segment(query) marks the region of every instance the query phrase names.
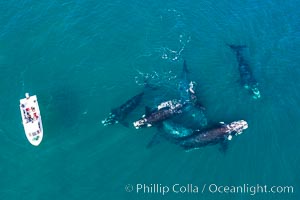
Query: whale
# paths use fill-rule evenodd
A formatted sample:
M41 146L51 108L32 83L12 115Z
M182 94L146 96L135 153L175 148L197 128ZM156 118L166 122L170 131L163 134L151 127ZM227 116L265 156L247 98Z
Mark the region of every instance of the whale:
M248 123L244 120L237 120L239 121L234 121L228 124L226 124L223 122L219 123L219 124L209 128L201 130L195 130L191 135L184 137L179 137L176 143L180 146L186 150L191 150L196 149L209 145L222 144L223 142L232 140L233 136L239 135L245 130L248 128Z
M202 111L203 107L197 99L195 91L195 82L189 80L189 71L187 67L186 60L183 60L183 64L182 71L180 77L181 77L178 86L179 96L179 100L175 99L163 102L158 105L153 109L146 108L146 114L140 119L134 122L133 124L135 128L145 127L149 127L153 125L175 116L178 114L183 114L179 117L185 119L182 121L188 121L186 120L192 121L196 124L200 124L204 126L208 123ZM187 119L190 117L191 119Z
M165 140L176 144L177 140L177 139L188 136L193 134L193 130L185 127L181 124L173 122L171 119L168 119L164 121L157 127L157 131L153 136L150 141L146 146L148 149L153 147L154 145L158 144L163 140Z
M186 127L181 124L175 123L170 120L165 120L167 121L162 122L158 132L154 135L148 144L146 148L150 148L157 144L159 144L163 139L172 143L180 146L187 151L198 149L205 146L219 144L221 148L219 150L224 153L225 153L228 147L228 141L232 140L233 136L241 134L244 130L248 128L248 123L244 120L234 121L229 124L225 124L224 122L221 122L208 128L202 129L198 129L194 130Z
M187 67L186 60L184 60L183 63L182 71L180 76L180 80L178 85L178 89L180 94L180 97L182 101L189 102L191 99L191 93L189 89L190 85L189 87L190 80L189 82L189 71Z
M183 65L178 88L179 89L180 97L181 101L193 104L193 106L200 108L204 110L205 109L203 105L198 101L195 91L196 82L195 81L191 81L189 75L190 71L188 69L187 65L186 60L183 60Z
M188 122L188 126L192 126L192 124L194 124L194 126L189 128L195 128L199 126L203 127L207 125L207 120L204 113L203 112L205 109L198 99L196 93L196 82L191 80L190 77L190 72L188 68L186 60L183 60L182 71L180 76L180 80L178 86L178 88L180 96L180 100L186 104L185 108L183 109L183 113L184 114L180 115L180 119L175 121L177 124L182 122L186 122L184 123L185 125L187 121Z
M115 124L120 123L127 127L128 127L128 123L125 122L125 120L128 114L129 114L139 105L141 101L143 96L144 96L144 92L140 92L140 93L134 96L118 107L111 110L108 117L106 119L102 120L102 124L105 126Z
M142 118L132 123L136 129L138 129L142 127L150 127L174 116L174 115L181 114L182 112L183 107L184 109L185 104L178 100L174 99L172 100L166 101L161 103L156 107L158 108L152 109L152 110L146 107L146 114L142 116Z
M176 139L186 137L192 135L194 131L190 128L187 128L181 124L173 122L172 120L167 120L162 122L162 130L164 134L167 138L168 139Z
M178 85L178 92L180 101L184 104L180 111L180 115L173 115L169 118L164 118L160 117L159 124L157 124L157 131L152 138L146 147L149 148L160 142L162 138L172 142L174 142L174 139L190 135L194 129L201 128L205 127L207 125L207 121L206 117L203 112L204 108L198 100L195 91L196 82L191 81L189 76L190 72L187 66L186 60L183 60L182 70L180 75L180 79ZM152 126L149 123L148 126ZM160 106L159 104L158 110Z
M256 99L260 98L261 96L260 92L258 88L258 83L254 77L251 70L249 63L247 60L244 55L244 49L248 47L245 45L235 45L229 44L228 46L235 52L238 63L238 67L240 75L241 81L242 86L248 90L249 90L252 95L253 98Z

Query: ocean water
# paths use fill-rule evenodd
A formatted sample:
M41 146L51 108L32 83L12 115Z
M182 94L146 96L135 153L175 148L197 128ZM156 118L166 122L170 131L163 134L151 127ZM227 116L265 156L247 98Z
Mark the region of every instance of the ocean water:
M256 0L238 1L209 0L201 1L80 1L45 1L0 1L0 89L1 93L0 150L0 200L97 199L284 199L299 199L300 175L299 171L300 161L299 150L300 132L299 123L300 81L300 55L299 51L300 37L300 2L293 0L282 1L274 0L260 1ZM187 61L192 79L198 83L197 92L200 100L206 108L205 113L210 124L222 121L228 122L240 119L246 119L250 126L243 134L232 140L226 153L219 152L218 145L187 152L164 140L150 149L145 148L157 130L153 128L137 130L119 125L103 127L101 121L107 116L111 109L120 105L144 89L139 83L147 75L164 88L160 94L150 95L129 117L129 122L138 119L143 113L145 104L167 98L175 92L183 58ZM44 138L39 147L31 146L24 135L19 108L19 99L24 97L25 91L37 95L42 115L44 130ZM258 80L262 98L255 101L240 84L236 58L226 44L244 44L248 46L248 57L254 76ZM293 193L239 193L214 193L208 190L211 184L222 186L256 185L279 186L293 186ZM166 186L171 189L175 183L185 187L188 183L200 188L198 193L187 192L177 193L171 191L165 194L135 189L139 184Z

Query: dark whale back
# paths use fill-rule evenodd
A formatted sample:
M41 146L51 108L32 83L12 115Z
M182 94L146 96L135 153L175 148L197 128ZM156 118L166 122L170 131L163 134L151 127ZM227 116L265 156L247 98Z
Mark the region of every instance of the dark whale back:
M189 101L190 98L188 90L189 88L189 83L190 81L188 75L189 77L189 71L187 67L186 61L184 60L182 69L181 76L179 84L179 88L177 89L179 89L180 97L183 102L188 101Z
M240 65L243 65L248 65L248 64L245 59L243 55L243 50L248 47L245 45L229 45L229 46L236 54L237 59L240 67Z
M182 76L183 79L187 79L187 78L189 71L187 67L186 60L184 60L183 63Z
M180 138L177 143L185 149L191 149L208 145L216 144L224 141L225 139L225 135L227 134L226 130L227 132L226 126L222 125L215 125L217 126L203 130L198 130L194 131L192 135L186 137Z
M112 110L112 113L116 115L116 116L119 120L124 118L138 106L141 101L144 94L144 92L142 92L128 100L123 104L119 107Z
M257 82L254 78L249 63L246 58L244 50L248 47L245 45L227 45L236 53L236 57L238 62L240 77L241 75L242 85L253 85L257 84Z

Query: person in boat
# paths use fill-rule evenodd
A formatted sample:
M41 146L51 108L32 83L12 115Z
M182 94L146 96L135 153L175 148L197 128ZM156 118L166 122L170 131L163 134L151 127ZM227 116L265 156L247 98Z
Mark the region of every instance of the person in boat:
M38 119L38 117L36 113L33 114L35 119Z
M32 122L33 120L33 119L29 112L27 112L27 116L28 122Z

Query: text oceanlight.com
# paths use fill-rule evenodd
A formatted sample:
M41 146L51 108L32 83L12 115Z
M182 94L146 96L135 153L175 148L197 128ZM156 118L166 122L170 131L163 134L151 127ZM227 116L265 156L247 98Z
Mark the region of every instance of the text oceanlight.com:
M187 194L201 194L206 193L217 194L215 193L222 194L246 194L250 195L263 194L293 194L294 192L294 186L272 186L256 184L256 185L245 184L237 185L229 185L207 184L200 185L190 184L174 184L170 185L156 184L136 184L134 185L128 184L124 187L126 192L131 192L139 194L153 194L166 195L170 193Z

